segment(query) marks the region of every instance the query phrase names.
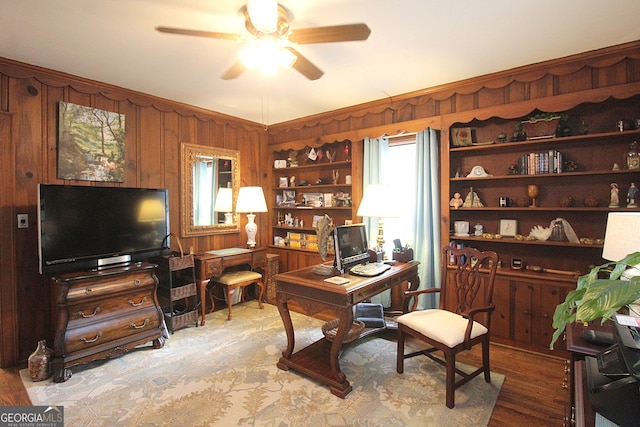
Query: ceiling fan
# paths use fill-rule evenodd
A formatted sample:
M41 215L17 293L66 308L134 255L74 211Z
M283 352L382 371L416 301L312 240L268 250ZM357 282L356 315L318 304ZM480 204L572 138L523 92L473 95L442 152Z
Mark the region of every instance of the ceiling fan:
M295 29L290 28L291 12L275 0L250 0L239 10L245 20L245 26L250 35L206 31L160 26L156 27L157 31L165 33L238 41L250 43L250 49L245 49L240 55L240 59L221 75L221 79L228 80L236 78L248 68L252 67L251 60L256 61L257 50L261 51L264 59L273 62L274 58L280 58L280 63L293 68L312 81L318 79L324 74L321 70L294 48L294 45L366 40L369 36L371 31L367 25L363 23Z

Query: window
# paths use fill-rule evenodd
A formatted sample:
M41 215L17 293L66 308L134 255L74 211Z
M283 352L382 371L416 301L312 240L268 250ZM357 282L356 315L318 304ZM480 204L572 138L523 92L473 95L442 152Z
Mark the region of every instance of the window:
M382 170L383 182L393 185L398 190L400 194L402 216L398 218L388 218L384 219L385 252L389 258L393 248L393 239L400 239L403 245L408 244L413 246L415 211L416 171L415 167L416 149L416 142L415 135L389 139L389 146L388 155L383 159ZM369 239L375 241L376 235L372 235Z

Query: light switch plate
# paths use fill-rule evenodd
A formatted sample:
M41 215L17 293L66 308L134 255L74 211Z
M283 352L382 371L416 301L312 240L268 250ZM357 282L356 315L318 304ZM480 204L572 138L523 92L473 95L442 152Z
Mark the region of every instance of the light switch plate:
M29 225L28 220L28 214L18 214L17 217L17 224L18 228L28 228Z

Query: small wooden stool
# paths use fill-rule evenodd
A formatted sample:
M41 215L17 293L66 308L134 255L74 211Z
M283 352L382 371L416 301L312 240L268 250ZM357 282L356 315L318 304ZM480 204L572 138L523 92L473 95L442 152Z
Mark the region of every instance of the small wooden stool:
M264 292L264 285L262 281L262 275L256 272L247 270L248 271L235 271L222 274L220 277L211 279L216 283L224 286L225 289L228 307L228 320L231 320L232 316L232 297L233 291L237 288L242 288L254 283L260 288L258 300L260 309L262 309L263 305L262 301Z

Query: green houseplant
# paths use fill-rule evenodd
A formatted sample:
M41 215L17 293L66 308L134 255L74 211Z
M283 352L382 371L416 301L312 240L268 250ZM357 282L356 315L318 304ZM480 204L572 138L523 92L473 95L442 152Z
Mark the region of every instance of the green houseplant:
M626 256L620 261L606 263L592 268L590 272L578 278L577 287L568 293L564 302L557 306L553 318L553 326L556 330L553 335L550 346L551 350L556 341L562 334L568 324L575 322L587 322L601 318L602 320L611 319L619 309L640 299L640 269L633 275L624 274L628 269L640 264L640 252L635 252Z

